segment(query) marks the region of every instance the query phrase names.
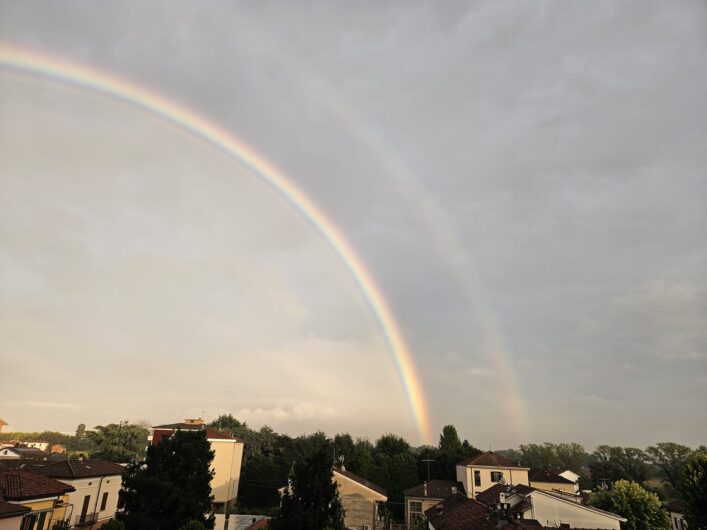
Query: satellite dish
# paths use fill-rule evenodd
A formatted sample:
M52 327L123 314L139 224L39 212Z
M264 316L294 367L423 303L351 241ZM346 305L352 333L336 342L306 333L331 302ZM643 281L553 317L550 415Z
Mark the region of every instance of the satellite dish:
M501 477L498 482L503 486L504 485L506 485L506 481L504 477Z

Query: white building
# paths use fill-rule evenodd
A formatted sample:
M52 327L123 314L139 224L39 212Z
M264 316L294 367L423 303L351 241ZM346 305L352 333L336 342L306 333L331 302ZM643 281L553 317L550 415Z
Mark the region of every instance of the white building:
M461 482L468 497L473 499L480 493L499 483L503 479L504 484L513 485L529 485L529 468L518 465L509 459L490 451L459 463L456 467L456 480Z
M75 491L68 493L68 503L73 506L73 512L70 516L71 527L108 520L114 517L117 509L118 497L122 482L122 475L125 469L123 466L105 460L95 459L86 459L82 460L66 460L54 462L32 470L73 487Z

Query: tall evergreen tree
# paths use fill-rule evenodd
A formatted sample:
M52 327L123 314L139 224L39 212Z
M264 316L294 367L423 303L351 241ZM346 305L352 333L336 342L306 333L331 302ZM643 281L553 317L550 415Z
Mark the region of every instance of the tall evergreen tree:
M280 512L270 523L270 530L320 530L324 529L339 530L344 530L344 511L339 497L338 486L333 479L332 462L332 456L327 447L321 447L308 458L298 460L294 463L290 474L288 490L283 494Z
M212 511L212 500L210 482L213 475L211 464L214 454L211 450L204 431L190 432L178 431L170 438L166 438L158 444L149 447L145 461L133 464L127 469L123 482L121 493L125 510L117 515L124 524L127 530L174 530L192 521L198 521L208 529L214 529L214 515L204 516Z
M700 530L707 529L707 454L698 451L687 463L683 471L679 489L685 505L685 519L689 530Z

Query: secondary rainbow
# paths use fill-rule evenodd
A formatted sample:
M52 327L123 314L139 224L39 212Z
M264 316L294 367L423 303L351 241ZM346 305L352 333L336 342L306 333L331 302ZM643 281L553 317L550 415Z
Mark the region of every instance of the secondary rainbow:
M315 227L337 254L350 272L366 298L381 327L392 355L409 404L410 412L423 442L428 443L432 441L428 409L425 397L409 348L389 306L370 272L340 231L327 217L292 181L288 176L230 132L181 104L149 89L104 72L42 53L6 44L0 42L0 66L20 72L41 76L102 93L145 110L176 125L224 152L244 165L269 184Z

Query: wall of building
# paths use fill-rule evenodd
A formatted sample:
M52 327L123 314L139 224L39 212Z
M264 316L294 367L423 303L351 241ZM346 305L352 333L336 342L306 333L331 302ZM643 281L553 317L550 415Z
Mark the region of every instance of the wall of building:
M243 443L235 440L225 440L211 439L210 442L211 448L215 453L212 467L215 473L211 482L212 492L214 499L214 503L223 503L236 500L239 484L241 470L243 450Z
M687 530L687 525L683 518L683 514L675 512L670 512L670 517L672 530Z
M412 523L411 519L411 515L410 502L422 502L422 515L429 509L435 506L440 503L444 499L417 498L411 497L406 497L405 500L405 512L406 524L410 525Z
M98 515L96 519L101 520L110 519L114 516L117 509L118 497L122 482L122 479L120 475L102 477L95 477L83 479L67 480L69 479L56 479L75 488L76 491L68 493L68 502L74 506L70 515L72 525L76 522L81 515L85 497L90 496L88 507L87 515L90 516L96 511ZM107 503L105 510L100 510L104 493L108 493Z
M538 482L532 481L529 486L546 491L555 491L557 490L569 493L577 493L579 489L578 486L579 485L567 483L554 483Z
M10 501L14 504L19 504L29 508L32 510L45 510L53 508L57 499L56 497L52 498L32 500L28 501ZM50 518L49 515L44 525L44 530L49 529L54 523L65 519L69 513L66 506L59 506L61 507L54 508ZM68 496L66 495L59 498L62 504L68 503Z
M536 519L544 526L558 527L562 524L569 524L571 528L584 528L614 530L620 530L620 521L597 512L585 508L570 501L565 501L542 494L534 493L530 496L532 500L531 517L526 513L526 518Z
M371 528L377 528L376 513L376 505L377 501L382 501L385 497L347 478L335 473L333 478L339 486L339 493L342 504L345 511L345 527L353 529L362 529L364 524L371 525Z
M0 519L0 530L19 530L21 525L22 517L12 517L10 518Z
M516 485L520 484L529 486L528 474L528 470L521 468L500 467L464 466L457 466L457 481L462 482L469 498L474 498L476 495L497 484L498 483L491 480L491 472L501 472L508 485ZM481 480L479 486L475 486L474 471L479 471Z

